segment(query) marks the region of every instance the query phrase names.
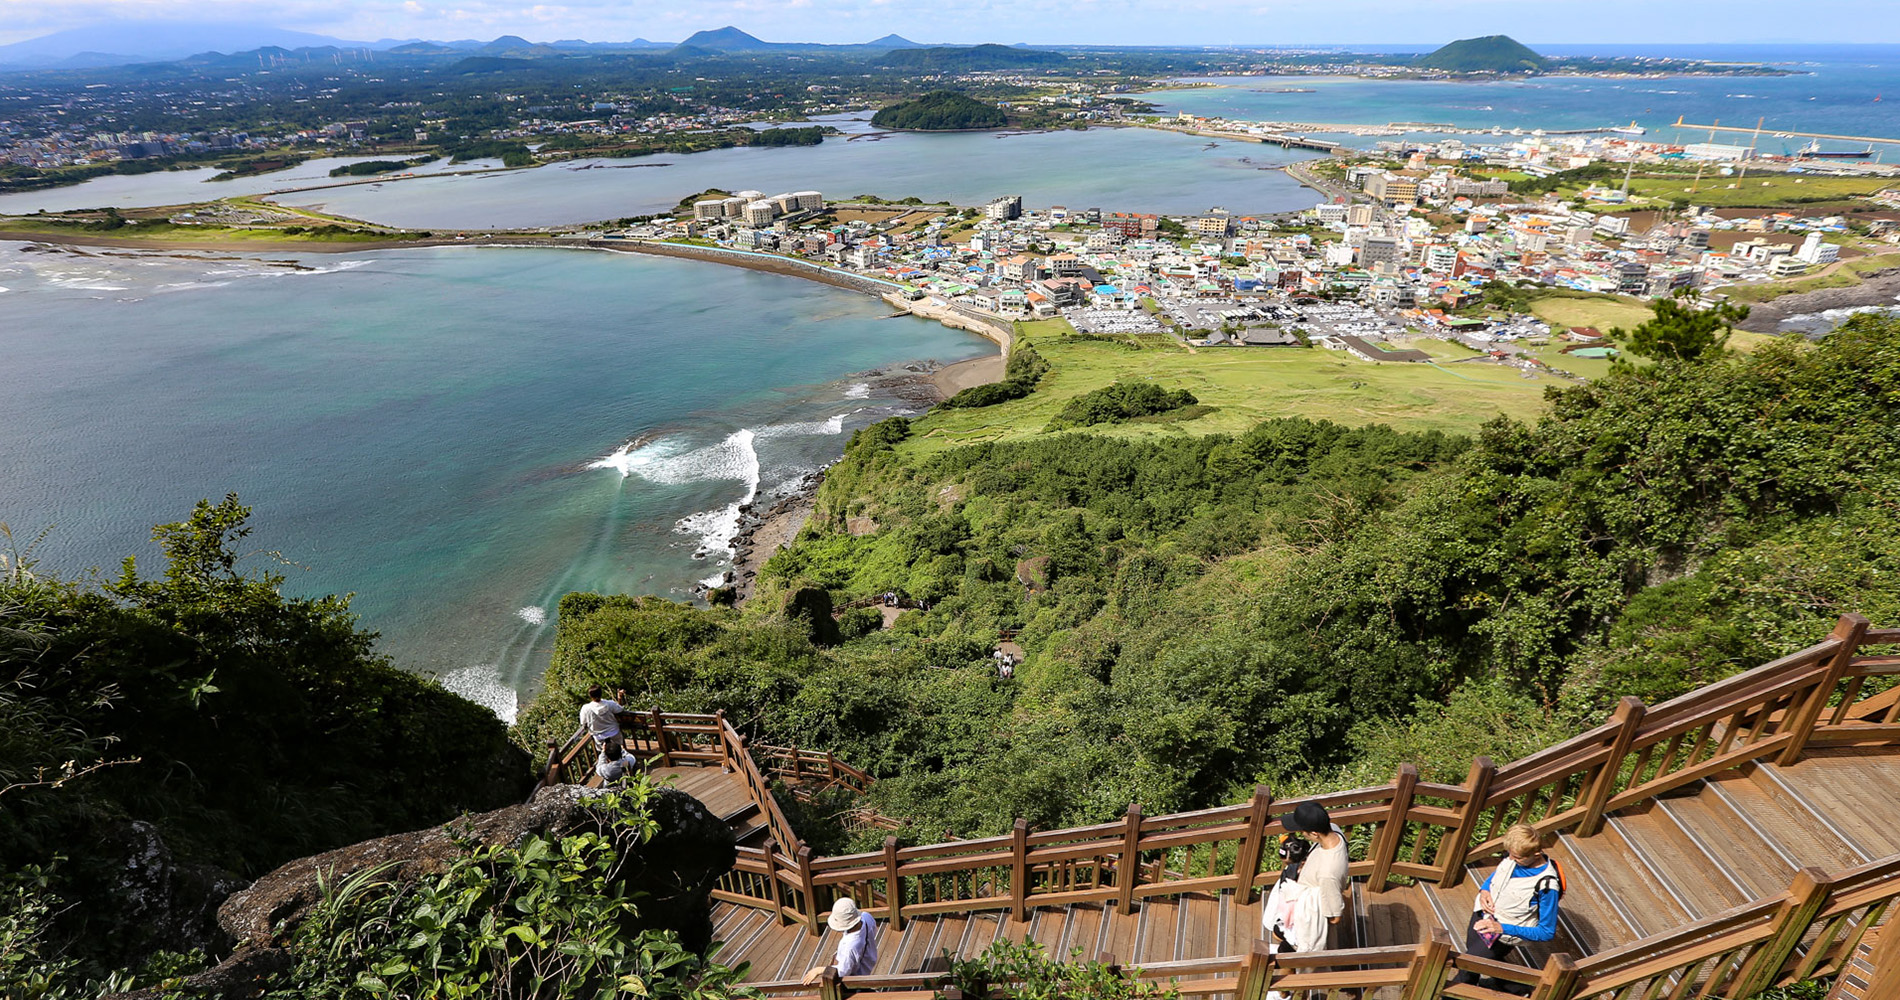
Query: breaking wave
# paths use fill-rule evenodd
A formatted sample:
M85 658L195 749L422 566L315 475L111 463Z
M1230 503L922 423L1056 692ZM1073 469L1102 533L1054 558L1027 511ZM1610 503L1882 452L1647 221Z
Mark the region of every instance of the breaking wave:
M498 671L493 666L474 666L455 670L439 679L445 689L489 709L504 722L511 725L517 720L518 700L516 691L502 681Z

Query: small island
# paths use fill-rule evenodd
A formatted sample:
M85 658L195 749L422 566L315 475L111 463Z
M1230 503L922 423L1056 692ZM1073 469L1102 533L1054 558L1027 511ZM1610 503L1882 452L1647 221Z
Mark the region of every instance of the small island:
M913 100L888 106L875 113L871 123L875 128L923 131L946 131L1000 128L1006 124L1006 117L1002 109L953 91L935 91Z
M1455 73L1536 73L1545 71L1549 64L1541 55L1506 35L1495 35L1454 41L1419 59L1415 66Z

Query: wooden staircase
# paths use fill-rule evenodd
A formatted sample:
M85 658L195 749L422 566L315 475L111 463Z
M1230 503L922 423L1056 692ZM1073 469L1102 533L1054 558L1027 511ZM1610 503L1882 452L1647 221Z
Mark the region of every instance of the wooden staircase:
M1835 994L1844 1000L1900 999L1900 931L1876 934L1900 893L1900 684L1900 629L1876 629L1848 615L1825 642L1653 708L1628 698L1606 724L1503 768L1481 757L1461 786L1425 782L1407 765L1389 785L1315 796L1356 847L1349 906L1325 951L1268 956L1259 941L1260 891L1271 885L1280 816L1292 808L1260 788L1249 803L1150 818L1133 805L1120 821L1069 830L1031 831L1020 821L1008 836L884 850L817 859L785 825L739 737L726 726L716 748L672 748L668 762L726 763L731 781L681 773L682 786L730 809L731 823L755 823L736 795L750 795L760 813L734 868L714 893L720 961L747 965L746 979L763 994L841 1000L846 990L882 989L880 1000L922 1000L935 994L950 957L973 957L998 940L1034 941L1056 957L1101 957L1127 974L1175 981L1182 995L1258 1000L1268 991L1345 991L1360 998L1502 1000L1507 994L1449 982L1461 970L1517 984L1538 1000L1739 1000L1774 985L1841 973ZM1507 964L1458 953L1480 879L1495 863L1504 827L1526 821L1556 838L1551 851L1569 879L1556 941L1519 948ZM837 943L821 920L834 898L849 895L880 921L880 963L872 976L801 983L802 972L827 961Z

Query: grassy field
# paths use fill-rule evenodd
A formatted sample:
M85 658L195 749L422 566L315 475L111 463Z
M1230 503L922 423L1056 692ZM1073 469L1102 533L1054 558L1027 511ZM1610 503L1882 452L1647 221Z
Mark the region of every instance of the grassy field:
M997 406L933 412L920 420L908 448L929 452L951 446L1038 434L1067 400L1122 378L1138 378L1192 391L1203 405L1185 420L1163 415L1153 420L1090 428L1090 432L1119 436L1149 436L1243 431L1265 418L1301 415L1351 425L1383 423L1407 429L1470 433L1498 413L1529 419L1544 411L1543 388L1563 383L1549 378L1526 378L1513 370L1485 365L1373 364L1339 352L1297 348L1209 348L1193 354L1174 348L1133 349L1112 343L1062 339L1063 320L1019 324L1019 336L1050 360L1052 370L1031 397Z
M1593 327L1606 334L1614 327L1632 328L1651 317L1651 308L1634 298L1608 295L1541 296L1532 302L1531 312L1553 326L1553 339L1561 334L1557 327Z
M1890 180L1879 178L1802 176L1775 174L1738 178L1722 177L1711 171L1697 183L1693 175L1631 178L1629 189L1632 203L1639 199L1663 203L1685 198L1694 205L1721 208L1773 208L1849 201L1869 195L1891 184ZM1560 192L1566 197L1576 197L1582 190L1565 188ZM1621 179L1602 182L1609 187L1620 187Z

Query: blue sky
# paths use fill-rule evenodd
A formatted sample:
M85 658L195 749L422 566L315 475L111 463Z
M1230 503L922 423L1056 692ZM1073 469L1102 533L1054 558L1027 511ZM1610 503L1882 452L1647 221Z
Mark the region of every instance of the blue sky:
M172 20L252 22L363 40L386 38L491 38L506 32L538 41L573 38L610 42L638 37L673 42L699 29L733 24L770 41L862 42L891 31L924 42L1155 44L1435 43L1479 34L1504 33L1530 43L1615 43L1900 42L1900 0L1353 0L841 0L570 0L537 4L530 0L0 0L0 43L107 21Z

